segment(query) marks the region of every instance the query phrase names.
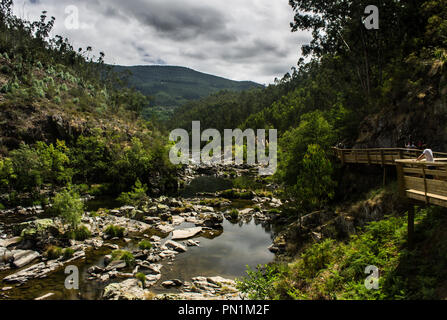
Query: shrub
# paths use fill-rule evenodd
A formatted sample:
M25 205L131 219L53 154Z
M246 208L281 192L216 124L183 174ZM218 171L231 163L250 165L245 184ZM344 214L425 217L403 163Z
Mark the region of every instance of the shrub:
M146 240L143 240L139 242L138 247L142 250L148 250L152 248L152 243L150 241Z
M244 278L236 280L237 285L237 289L244 293L248 293L249 299L256 300L264 300L271 299L274 294L274 282L278 280L280 276L279 270L274 266L265 265L265 266L258 265L255 271L251 269L251 268L247 266L247 276Z
M135 262L135 259L132 253L128 251L124 250L116 250L112 252L112 260L121 260L125 262L127 267L133 266Z
M78 194L68 189L67 189L55 195L53 203L52 209L54 213L62 218L65 223L69 224L71 230L75 230L77 229L82 217L84 204L80 199Z
M90 238L91 237L91 233L86 226L83 225L81 226L75 230L74 235L75 240L79 241L83 241Z
M239 211L237 209L233 209L229 212L231 213L229 214L231 219L233 220L237 220L239 217Z
M46 251L44 255L49 259L52 260L57 259L62 256L63 252L62 248L55 246L49 246Z
M1 202L0 204L0 210L4 210L5 208L5 207Z
M133 188L131 192L122 193L117 199L117 200L123 204L128 205L132 205L137 206L141 204L143 202L148 199L147 194L148 188L146 184L143 185L139 179L137 179Z
M117 237L119 238L123 238L124 236L125 228L123 227L112 225L108 225L104 232L109 236L113 238Z
M140 272L141 273L137 273L136 275L136 279L140 281L142 285L143 289L145 287L146 279L146 275Z
M74 254L74 250L71 248L67 248L63 250L63 258L66 260L72 258Z

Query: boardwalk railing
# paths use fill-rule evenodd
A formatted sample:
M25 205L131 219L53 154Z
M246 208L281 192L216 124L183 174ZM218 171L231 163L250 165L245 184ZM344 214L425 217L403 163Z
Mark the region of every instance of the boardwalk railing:
M397 171L399 186L399 191L401 196L425 202L427 204L432 204L447 207L447 158L437 158L434 163L422 162L411 160L396 160Z
M387 165L396 165L395 161L405 159L415 159L422 154L423 150L399 148L388 148L366 149L345 149L333 148L335 154L340 160L343 164L347 163L368 164L376 164L384 166ZM434 152L434 156L440 158L447 158L447 153Z

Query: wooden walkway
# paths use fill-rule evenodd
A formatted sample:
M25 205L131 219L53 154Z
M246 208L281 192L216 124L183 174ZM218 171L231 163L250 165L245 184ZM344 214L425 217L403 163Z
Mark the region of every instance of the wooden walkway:
M447 153L434 152L435 162L431 163L414 160L424 151L415 149L391 148L369 149L342 149L334 148L335 155L344 164L348 163L389 166L395 166L397 169L399 192L401 196L416 200L423 201L427 204L432 204L440 206L447 207Z
M400 197L424 202L428 204L447 207L447 153L434 152L435 162L415 161L423 151L414 149L391 148L371 149L343 149L333 148L336 156L343 164L349 163L373 165L380 165L384 167L384 181L385 183L386 166L395 166L397 170L398 183L399 193ZM408 211L408 245L411 250L414 246L414 222L415 210Z

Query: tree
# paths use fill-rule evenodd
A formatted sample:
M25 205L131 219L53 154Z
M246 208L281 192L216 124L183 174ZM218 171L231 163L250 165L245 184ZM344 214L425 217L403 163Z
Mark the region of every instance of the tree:
M291 186L296 184L296 180L303 164L303 158L308 150L308 146L312 144L318 144L322 150L324 155L334 143L335 139L334 131L332 127L319 110L311 113L306 114L301 117L301 121L299 126L285 133L283 137L280 141L279 163L278 174L279 179Z
M308 149L302 161L301 169L297 179L296 185L293 188L294 194L299 205L306 210L312 210L322 208L328 201L334 197L334 188L336 184L332 179L333 168L331 163L319 145L313 144L308 146Z
M59 193L54 197L53 202L52 209L55 214L63 219L64 223L69 224L71 231L77 230L82 218L84 205L77 193L68 188L64 190Z

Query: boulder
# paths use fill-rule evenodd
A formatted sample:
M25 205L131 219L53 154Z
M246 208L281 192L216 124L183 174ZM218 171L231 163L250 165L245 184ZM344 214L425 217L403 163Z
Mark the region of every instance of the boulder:
M103 299L108 300L144 300L147 291L140 287L139 280L135 279L128 279L120 283L113 283L105 287L103 294Z
M194 228L191 228L175 230L173 231L172 240L175 240L186 239L194 237L202 232L202 227L198 227Z
M223 222L223 216L221 215L210 212L208 213L203 213L199 215L200 222L199 220L196 224L197 225L212 228L220 227Z
M21 242L22 240L22 238L20 237L13 237L13 238L2 240L0 240L0 247L6 247L4 248L15 245Z
M167 248L169 248L181 253L187 251L187 248L179 243L172 240L169 240L165 242L164 246Z
M40 255L38 252L29 250L15 250L11 253L13 253L13 264L15 268L21 268L27 265L36 259L40 257Z
M164 281L161 285L167 288L174 287L178 287L183 285L183 282L177 279L175 279L173 280Z

